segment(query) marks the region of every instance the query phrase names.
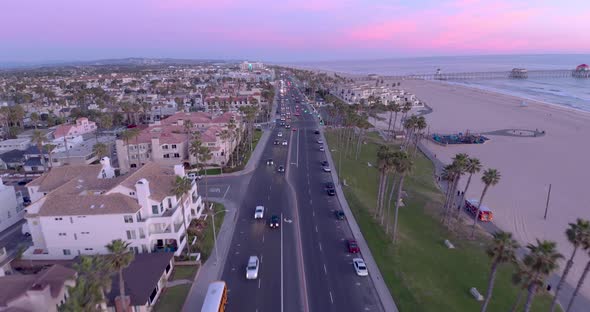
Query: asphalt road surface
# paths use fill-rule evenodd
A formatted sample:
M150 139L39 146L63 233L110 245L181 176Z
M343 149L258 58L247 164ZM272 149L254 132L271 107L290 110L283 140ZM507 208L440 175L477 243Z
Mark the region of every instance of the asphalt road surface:
M327 156L319 150L318 137L314 132L318 124L313 115L306 113L306 105L297 103L298 91L291 89L278 109L280 113L291 112L292 121L287 120L293 129L286 129L277 124L268 143L264 148L263 155L248 184L238 214L238 218L222 276L229 289L227 311L383 311L375 290L370 278L357 276L352 265L352 259L363 255L348 253L346 242L352 235L347 222L336 218L334 212L341 209L336 196L329 196L324 188L324 183L332 180L330 174L323 171L320 164ZM258 279L246 280L246 269L248 258L254 254L261 260ZM271 229L268 225L268 219L272 215L282 216L280 229ZM265 206L264 221L254 219L254 210L257 205ZM287 146L273 144L275 140L288 141ZM278 166L284 166L287 172L283 173L277 171ZM273 159L274 165L266 165L267 159ZM300 116L295 116L298 107ZM283 137L277 137L280 131ZM219 194L226 190L221 188Z

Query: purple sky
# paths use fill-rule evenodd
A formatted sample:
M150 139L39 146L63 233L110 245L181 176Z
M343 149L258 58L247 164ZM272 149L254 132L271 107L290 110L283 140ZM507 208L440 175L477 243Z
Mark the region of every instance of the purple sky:
M344 59L364 59L415 56L491 54L576 53L590 53L590 0L417 0L407 1L385 0L254 0L250 1L208 0L1 0L0 5L0 62L18 62L64 60L85 60L127 57L151 57L237 59L277 61L298 61Z

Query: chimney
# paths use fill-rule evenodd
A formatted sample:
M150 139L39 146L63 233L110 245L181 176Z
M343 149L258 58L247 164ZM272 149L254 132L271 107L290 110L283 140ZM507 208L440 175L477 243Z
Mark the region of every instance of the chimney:
M135 186L138 203L142 208L149 209L149 197L151 194L148 180L144 178L143 178L136 182Z
M185 176L185 172L184 167L182 164L176 164L178 165L174 165L174 174L180 177L184 177Z
M110 179L115 177L115 171L110 162L110 158L105 156L106 157L101 158L100 163L102 167L98 177L100 179Z

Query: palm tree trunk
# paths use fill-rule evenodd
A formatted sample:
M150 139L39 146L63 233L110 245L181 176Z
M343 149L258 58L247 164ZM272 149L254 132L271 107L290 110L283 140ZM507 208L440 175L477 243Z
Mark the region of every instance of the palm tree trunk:
M119 271L119 282L120 294L122 310L124 312L128 311L127 310L126 298L125 293L125 288L123 276L123 268L120 268Z
M394 221L392 239L394 243L395 243L397 236L397 229L398 217L401 194L403 186L405 175L406 174L401 174L400 178L397 195L396 198L395 206Z
M496 276L497 268L499 263L496 261L494 261L491 266L491 270L488 282L488 286L485 299L481 309L481 312L486 312L488 306L491 299L495 280Z
M394 120L392 129L393 133L391 139L391 141L393 141L395 137L395 131L397 120L398 112L395 112Z
M577 285L571 298L566 309L566 312L569 312L573 305L573 303L579 292L584 282L589 270L590 270L590 261L588 261L586 265L582 275L578 281Z
M383 172L380 172L379 175L378 191L375 209L374 212L374 218L377 219L378 214L379 210L379 206L381 195L383 183L384 176Z
M519 305L520 305L520 301L522 300L522 297L524 293L525 288L521 287L519 293L517 297L517 299L512 307L510 311L513 312L515 312Z
M574 245L574 249L571 255L571 256L567 262L566 266L558 284L556 288L555 294L553 298L550 311L552 312L554 311L557 304L557 301L558 295L574 262L573 261L574 258L577 251L579 247L578 245Z
M382 217L384 213L385 205L386 190L387 190L389 183L389 177L387 173L385 173L384 176L384 182L382 188L380 201L379 206L379 211L378 218ZM382 221L381 224L382 225L383 225Z
M535 296L537 287L538 287L537 284L533 283L528 287L528 292L527 297L524 308L524 312L529 312L531 308L534 297Z
M183 218L183 224L185 233L186 241L186 246L187 256L190 256L190 245L188 233L188 229L186 221L186 218L185 207L182 201L183 200L181 196L181 206ZM173 223L172 226L174 226Z
M447 188L445 196L445 202L443 208L443 217L442 219L444 225L446 222L447 216L449 212L450 202L452 197L451 197L453 192L452 188L454 179L448 182L447 183Z
M483 190L480 199L476 213L474 217L474 221L472 227L472 231L470 237L472 238L474 237L475 229L476 224L479 216L480 208L482 204L483 199L487 191L489 185L486 185Z
M386 226L386 234L389 234L389 228L391 223L390 216L391 206L393 197L395 190L396 183L395 182L395 176L393 176L392 179L392 183L389 194L388 199L387 207Z
M467 192L470 185L471 179L473 175L474 174L470 174L467 181L465 188L462 194L460 202L461 208L457 210L456 217L458 219L460 215L460 211L462 210L465 205L465 195Z

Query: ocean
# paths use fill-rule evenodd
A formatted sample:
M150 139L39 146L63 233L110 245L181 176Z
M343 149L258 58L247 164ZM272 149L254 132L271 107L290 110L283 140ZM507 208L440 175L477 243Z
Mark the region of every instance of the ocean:
M353 74L403 75L414 74L428 74L435 73L439 68L443 72L449 73L460 72L484 72L507 71L517 67L532 70L572 69L581 64L590 64L590 54L578 54L574 55L515 55L481 56L431 57L386 59L378 60L350 61L312 62L293 64L297 66ZM455 81L455 83L544 102L551 104L564 106L590 112L590 79L562 78L554 78L550 79L500 79Z

